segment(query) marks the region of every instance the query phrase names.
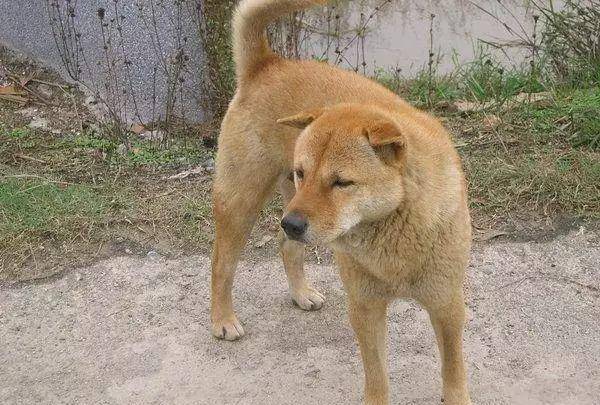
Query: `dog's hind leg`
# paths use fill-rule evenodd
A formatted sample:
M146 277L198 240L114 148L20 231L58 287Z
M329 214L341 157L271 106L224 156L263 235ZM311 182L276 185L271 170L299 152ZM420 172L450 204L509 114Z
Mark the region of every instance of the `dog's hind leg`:
M279 165L269 160L266 153L256 153L241 139L236 143L228 143L227 134L222 133L221 137L224 145L220 145L218 154L213 192L213 212L215 220L215 236L212 259L211 294L211 319L213 336L228 340L236 340L244 335L244 331L234 312L232 300L232 288L235 270L242 250L259 213L264 204L273 193L278 175L280 172Z
M283 231L279 231L280 244L280 248L289 286L292 301L302 309L307 310L318 310L323 306L324 300L324 296L313 287L306 279L304 269L304 244L288 239L285 235ZM293 183L288 179L283 179L280 185L280 189L283 199L284 205L287 205L293 197L295 192Z

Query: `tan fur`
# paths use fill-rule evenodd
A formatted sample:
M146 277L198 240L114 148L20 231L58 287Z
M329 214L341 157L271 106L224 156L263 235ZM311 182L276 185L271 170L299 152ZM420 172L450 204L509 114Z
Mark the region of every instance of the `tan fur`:
M279 58L268 48L264 32L266 26L273 18L323 2L314 0L246 0L241 2L234 21L234 50L238 81L237 92L222 123L213 194L216 231L212 262L211 322L214 335L231 341L245 334L234 313L231 293L235 269L239 256L260 209L278 187L284 198L287 213L299 213L309 221L303 241L329 245L333 249L348 298L349 316L360 346L365 372L365 404L388 404L388 379L386 361L386 313L389 302L397 298L413 298L428 310L436 334L442 361L443 395L446 404L461 405L470 404L462 352L462 333L464 322L463 281L471 239L464 178L459 159L445 130L435 118L414 108L386 89L364 77L313 61L290 61ZM306 281L302 267L303 249L301 244L283 237L281 250L293 300L304 310L319 309L324 298ZM294 183L289 178L295 170Z

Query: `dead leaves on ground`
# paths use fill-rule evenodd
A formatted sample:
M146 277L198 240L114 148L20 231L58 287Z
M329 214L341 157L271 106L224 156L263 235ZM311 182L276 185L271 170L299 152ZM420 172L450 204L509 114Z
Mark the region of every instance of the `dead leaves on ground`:
M54 104L44 95L27 85L31 82L36 82L48 85L56 86L61 88L65 87L58 84L46 82L35 79L35 73L32 73L26 76L20 76L6 71L4 73L5 77L14 83L10 84L0 85L0 100L4 100L16 103L22 106L33 100L41 102L50 105Z

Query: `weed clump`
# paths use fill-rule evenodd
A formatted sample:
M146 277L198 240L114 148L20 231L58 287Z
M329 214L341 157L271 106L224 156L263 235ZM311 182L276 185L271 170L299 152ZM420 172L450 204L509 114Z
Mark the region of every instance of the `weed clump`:
M554 74L555 78L567 85L579 87L584 86L596 86L600 84L600 32L598 23L600 19L600 1L596 0L581 1L567 0L561 10L555 9L552 2L544 6L537 6L544 19L544 26L542 38L542 49L546 56Z

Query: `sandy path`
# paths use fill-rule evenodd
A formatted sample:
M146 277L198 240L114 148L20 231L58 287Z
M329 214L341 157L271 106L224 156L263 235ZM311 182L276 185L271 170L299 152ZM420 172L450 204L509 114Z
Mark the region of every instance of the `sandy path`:
M309 265L312 278L328 299L322 311L307 314L293 307L287 295L285 279L279 259L242 263L236 282L236 305L248 335L240 342L219 342L210 336L207 325L209 260L200 256L177 261L158 259L114 258L42 283L0 286L0 404L359 404L362 396L362 371L355 343L346 316L343 291L333 267ZM599 404L600 398L600 244L598 235L584 230L543 243L502 242L476 246L469 272L469 322L465 338L473 399L475 404ZM415 305L398 302L390 312L390 366L393 404L439 404L440 384L437 353L426 313Z

